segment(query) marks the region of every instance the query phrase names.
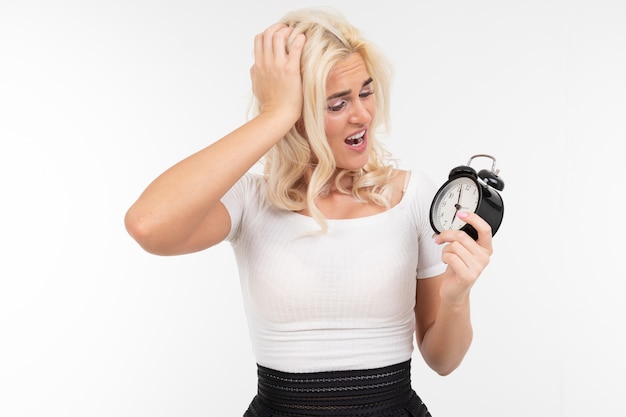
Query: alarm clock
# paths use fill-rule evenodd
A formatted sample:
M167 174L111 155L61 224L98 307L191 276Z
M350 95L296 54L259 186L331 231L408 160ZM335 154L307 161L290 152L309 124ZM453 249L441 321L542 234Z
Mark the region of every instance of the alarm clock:
M498 176L499 170L495 168L496 161L494 157L486 154L479 154L471 157L466 165L457 166L450 171L448 179L439 189L434 196L430 210L430 223L436 235L446 230L463 230L475 240L478 240L478 233L473 227L457 217L457 213L461 211L476 213L490 225L494 236L500 227L503 218L504 208L502 197L498 192L504 190L504 181ZM469 166L475 158L488 158L492 160L491 170L483 169L477 172Z

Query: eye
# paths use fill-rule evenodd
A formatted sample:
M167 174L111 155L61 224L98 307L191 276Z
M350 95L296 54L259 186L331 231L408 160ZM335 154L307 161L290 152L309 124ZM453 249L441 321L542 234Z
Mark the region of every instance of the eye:
M331 103L329 103L327 109L332 112L336 112L339 111L345 107L347 103L346 102L345 100L342 100Z
M374 94L374 91L371 89L367 89L365 90L364 90L359 93L359 97L362 99L366 98Z

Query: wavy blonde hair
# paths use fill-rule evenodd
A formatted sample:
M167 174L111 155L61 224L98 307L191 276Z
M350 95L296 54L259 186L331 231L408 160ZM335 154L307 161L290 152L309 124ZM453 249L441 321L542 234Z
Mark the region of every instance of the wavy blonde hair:
M299 211L307 208L320 227L323 234L327 231L327 221L316 205L316 199L329 191L331 179L335 178L334 185L340 192L350 195L363 202L371 201L378 205L389 208L393 190L390 179L394 174L394 166L390 154L376 138L378 132L389 132L389 93L392 74L391 67L387 60L372 43L366 41L355 27L336 11L328 8L308 8L288 13L280 22L295 28L287 42L287 49L298 34L305 33L306 40L301 59L301 70L304 100L301 120L264 156L264 172L267 183L268 197L272 203L281 208L292 211ZM326 95L326 80L334 65L354 53L361 55L372 78L376 96L376 114L370 125L370 133L368 137L370 152L367 164L358 171L338 170L326 136L324 121L327 108ZM341 179L347 176L352 177L351 190L341 186ZM256 101L255 112L260 112L260 105Z

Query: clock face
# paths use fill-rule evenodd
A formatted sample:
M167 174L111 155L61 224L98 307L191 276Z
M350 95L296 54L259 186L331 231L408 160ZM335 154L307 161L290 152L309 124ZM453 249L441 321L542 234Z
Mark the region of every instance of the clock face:
M466 223L456 216L457 211L475 212L479 202L480 192L476 183L473 179L466 177L460 177L452 180L445 185L438 193L433 203L431 210L431 219L434 227L437 231L452 230L460 230Z

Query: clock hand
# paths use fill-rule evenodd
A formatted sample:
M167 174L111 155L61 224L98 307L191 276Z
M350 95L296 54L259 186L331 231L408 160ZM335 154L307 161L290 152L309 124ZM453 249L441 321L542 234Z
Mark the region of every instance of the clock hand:
M462 194L463 187L462 184L459 186L459 193L458 197L457 202L455 205L455 212L451 221L451 226L454 222L456 218L456 215L461 207L460 203Z

